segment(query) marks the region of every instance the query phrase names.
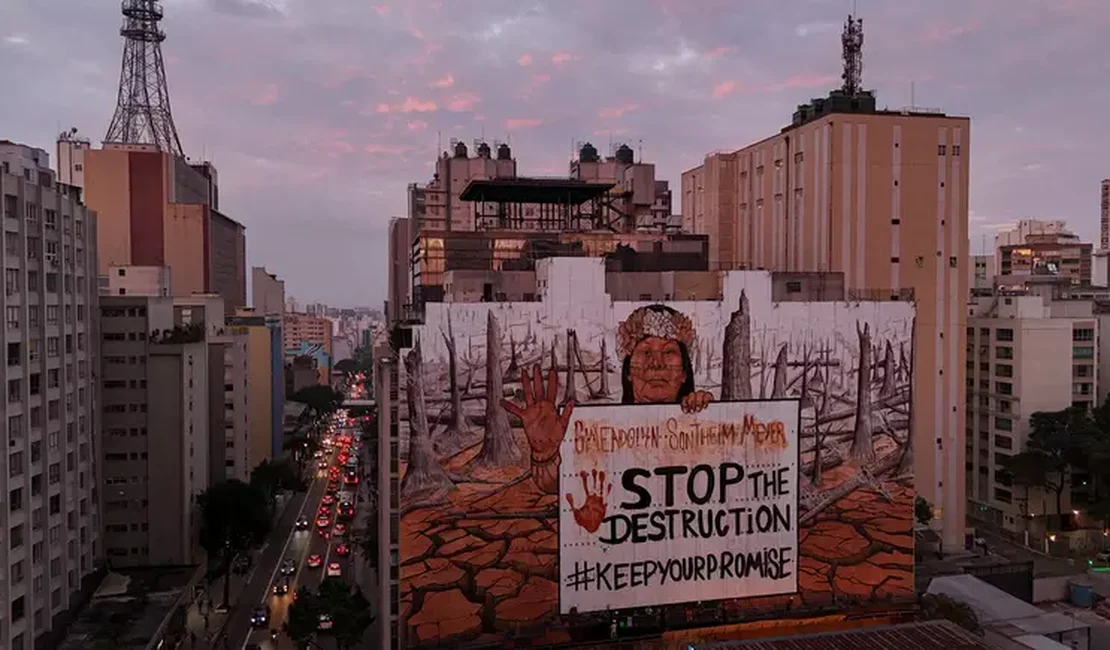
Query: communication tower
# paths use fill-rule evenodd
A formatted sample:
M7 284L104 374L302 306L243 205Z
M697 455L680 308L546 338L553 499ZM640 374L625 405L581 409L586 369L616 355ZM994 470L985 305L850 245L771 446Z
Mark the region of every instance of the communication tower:
M849 15L845 23L842 35L843 61L844 69L842 75L843 84L842 89L845 94L852 96L859 94L863 89L862 69L863 65L862 53L863 43L863 24L862 20Z
M162 150L180 157L185 157L172 117L161 46L166 36L159 26L164 14L161 3L154 0L122 0L121 9L124 18L120 33L124 40L117 106L104 139L108 142L155 145Z

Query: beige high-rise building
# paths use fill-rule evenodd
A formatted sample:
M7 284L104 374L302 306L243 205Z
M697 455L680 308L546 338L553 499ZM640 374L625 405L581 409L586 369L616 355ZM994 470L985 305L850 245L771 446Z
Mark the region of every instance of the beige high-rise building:
M196 542L200 521L195 498L211 484L224 478L228 455L225 427L225 335L223 300L217 296L169 297L129 296L103 296L99 320L103 336L103 393L105 540L106 554L116 566L177 565L193 563L201 559Z
M411 266L412 246L412 218L395 218L390 221L388 244L388 295L385 314L388 323L393 324L401 320L412 300L412 270Z
M276 275L269 272L263 267L252 267L252 306L255 314L264 315L282 314L285 310L285 286L284 281L279 279Z
M247 394L245 400L247 412L245 463L249 469L266 460L271 460L279 455L282 449L283 413L285 402L285 382L283 370L283 350L280 315L263 316L252 309L242 309L228 319L228 329L236 343L243 342L247 377Z
M861 296L898 297L912 291L917 305L914 398L912 417L916 454L916 490L934 506L946 548L960 548L964 541L964 354L968 268L968 190L970 119L929 112L876 110L874 97L866 92L854 99L834 92L830 97L799 108L792 123L777 134L736 151L708 154L703 164L682 173L682 217L686 231L710 235L710 268L747 268L786 271L843 271L849 291Z
M97 316L97 215L84 206L79 188L59 182L44 150L0 140L0 209L4 222L4 245L0 251L5 271L4 293L0 296L6 323L0 331L7 362L0 367L7 397L0 401L0 417L6 432L0 456L0 649L28 650L48 643L73 603L104 562L101 512L104 494L99 488L100 457L99 389L91 380L98 375L100 338Z

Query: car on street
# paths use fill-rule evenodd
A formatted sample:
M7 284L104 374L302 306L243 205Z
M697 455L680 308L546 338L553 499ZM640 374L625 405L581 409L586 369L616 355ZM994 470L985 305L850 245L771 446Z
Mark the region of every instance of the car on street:
M322 505L328 506L332 505L335 501L335 497L329 494L325 494L322 500Z
M318 469L320 470L324 470L328 468L328 462L325 460L320 460L317 464Z
M308 568L319 568L323 563L323 558L318 554L312 554L308 556L306 561Z
M252 627L258 628L267 626L269 620L269 612L267 607L263 606L257 606L252 611L250 620Z
M349 547L345 544L340 544L335 547L335 552L337 556L343 557L348 556L350 552Z
M333 562L328 564L326 571L326 577L341 577L342 571L340 564L337 562Z
M295 572L296 566L295 561L291 558L286 558L280 566L280 573L286 576L291 575Z
M318 628L321 630L329 630L332 628L333 624L332 620L329 614L325 613L321 613L318 617Z
M337 523L334 527L333 531L333 535L338 536L343 536L346 532L346 526L341 523Z
M310 526L310 522L307 517L301 516L296 520L295 525L296 530L307 530Z
M316 523L318 528L326 530L330 524L330 518L321 516L317 519Z
M288 582L283 580L283 581L275 583L273 586L273 591L274 595L279 596L286 595L289 591L289 586Z
M327 488L326 493L333 496L338 492L339 486L337 481L333 481L328 484Z

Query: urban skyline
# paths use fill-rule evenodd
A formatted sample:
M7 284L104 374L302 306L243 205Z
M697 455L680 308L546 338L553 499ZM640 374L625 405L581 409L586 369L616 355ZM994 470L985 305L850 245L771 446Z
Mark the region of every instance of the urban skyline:
M522 10L512 3L491 3L479 10L440 3L333 3L324 11L294 2L166 2L166 66L178 129L188 156L211 159L224 174L224 201L250 230L249 265L269 265L288 280L290 294L337 305L380 305L385 293L384 279L370 284L328 281L359 274L365 260L384 256L388 218L405 214L403 186L429 178L438 140L511 139L523 174L565 175L573 141L628 141L671 182L719 146L740 147L786 124L795 105L839 85L838 37L846 2L814 2L789 9L760 3L724 15L728 2L691 10L680 3L655 2L649 11L552 11L546 2ZM879 106L923 105L974 117L970 229L973 250L1000 227L1027 216L1064 220L1087 241L1097 237L1101 139L1094 113L1081 107L1098 105L1096 34L1110 13L1085 0L1050 6L1032 2L1003 3L984 1L922 9L861 5L866 27L864 87L877 89ZM21 0L0 9L4 30L0 43L13 64L0 73L0 83L26 99L10 111L11 132L48 151L59 128L75 127L99 141L111 116L119 66L118 13L114 7L34 6ZM1026 80L1041 74L1054 92L1030 96ZM1067 41L1053 37L1049 26L1067 23ZM610 68L589 64L600 55L621 62ZM1051 100L1054 118L1049 125L1043 117ZM459 55L480 46L482 57Z

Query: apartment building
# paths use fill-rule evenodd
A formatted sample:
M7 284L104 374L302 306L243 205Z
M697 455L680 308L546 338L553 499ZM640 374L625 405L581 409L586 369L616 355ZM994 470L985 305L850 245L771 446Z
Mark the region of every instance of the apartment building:
M973 294L977 292L993 292L995 278L997 274L996 255L992 254L969 255L969 282L968 287Z
M195 498L210 485L224 478L227 437L225 430L225 360L227 343L222 299L215 295L183 298L140 296L104 296L100 308L103 364L104 518L106 556L113 566L148 566L189 564L198 561L199 514Z
M1100 324L1090 301L1056 301L1040 295L1000 295L971 299L966 330L966 462L969 516L1010 531L1021 532L1027 529L1029 517L1047 514L1065 514L1072 509L1067 489L1064 494L1063 513L1056 513L1055 495L1014 485L1003 465L1008 457L1023 451L1028 440L1030 415L1039 411L1058 411L1074 406L1092 407L1100 396L1098 334Z
M284 349L282 338L282 323L280 315L262 315L250 309L237 310L236 315L228 318L228 332L238 340L245 339L245 347L247 382L246 406L247 410L247 424L246 467L253 468L263 461L282 455L284 408L285 404Z
M388 295L384 311L388 324L398 323L403 317L406 307L412 304L412 263L411 259L413 238L412 233L413 218L395 218L390 220L388 240Z
M82 590L95 585L105 549L100 533L99 390L93 382L99 364L96 216L83 205L79 188L57 182L46 151L0 139L0 203L4 224L3 262L5 271L3 346L7 353L2 375L7 394L0 404L0 416L6 424L6 443L2 448L5 471L0 472L0 648L31 650L68 621L68 609L75 604Z
M849 290L875 290L890 297L913 291L918 307L912 415L917 449L933 451L915 455L916 491L933 504L945 547L960 548L964 542L963 428L959 416L965 411L961 357L964 339L968 285L968 191L970 119L936 112L878 110L874 95L865 91L853 96L835 90L827 97L799 107L791 124L777 134L738 150L706 155L703 164L682 173L682 215L685 231L710 235L710 268L743 268L782 271L843 271Z
M330 383L331 368L334 362L332 341L333 335L333 324L330 318L304 313L287 312L282 315L282 333L285 354L288 359L299 357L308 357L314 360L316 367L316 383L323 384Z
M255 312L262 315L281 314L285 311L285 290L284 281L268 271L263 267L252 267L252 306Z
M224 419L222 425L225 433L224 478L249 481L251 471L259 462L251 463L250 442L250 342L249 333L239 332L228 326L223 337L227 340L224 359Z
M1055 275L1068 278L1074 285L1087 286L1092 284L1093 262L1093 244L1082 242L1078 236L1068 231L1050 234L1035 234L1026 236L1023 243L1000 246L997 251L1000 262L998 269L998 281L1000 285L1006 286L1032 275Z

